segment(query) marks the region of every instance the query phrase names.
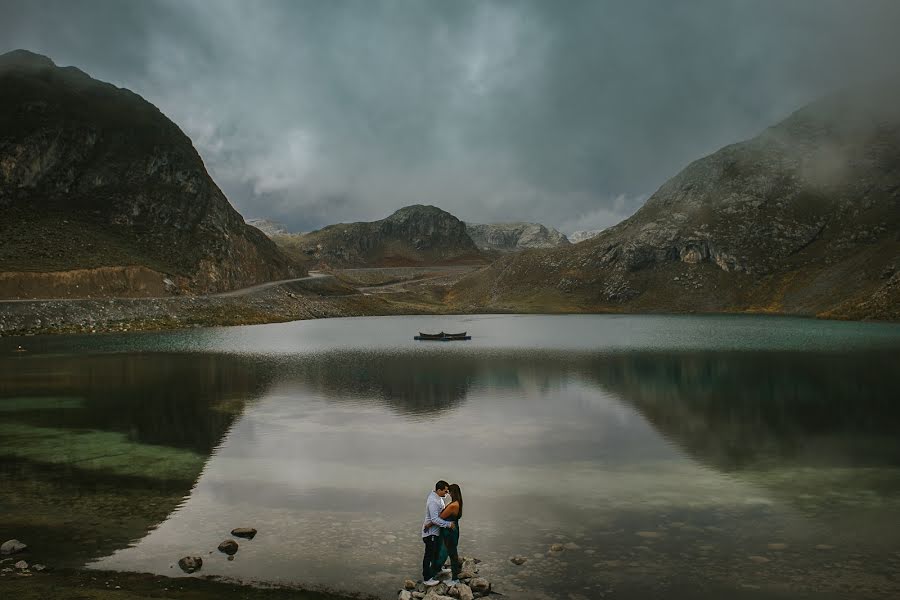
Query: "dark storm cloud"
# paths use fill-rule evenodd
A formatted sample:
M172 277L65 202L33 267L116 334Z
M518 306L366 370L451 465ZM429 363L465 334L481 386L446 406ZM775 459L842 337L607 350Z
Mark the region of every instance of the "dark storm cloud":
M693 160L724 145L753 135L807 102L836 88L895 73L900 52L900 3L893 1L840 2L831 0L586 2L358 0L289 2L161 1L0 1L0 51L21 47L48 55L61 65L75 64L95 77L132 89L160 107L190 135L217 182L244 215L279 218L300 230L338 221L380 218L410 202L436 204L464 219L476 221L535 220L570 230L609 225L631 212L668 177Z

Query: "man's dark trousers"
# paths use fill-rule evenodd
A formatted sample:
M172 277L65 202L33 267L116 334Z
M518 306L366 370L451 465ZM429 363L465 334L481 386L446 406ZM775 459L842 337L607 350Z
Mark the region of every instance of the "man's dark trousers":
M440 536L436 535L430 535L423 538L425 545L425 551L423 561L423 580L427 581L436 575L440 570L442 565L435 564L438 559L441 541Z

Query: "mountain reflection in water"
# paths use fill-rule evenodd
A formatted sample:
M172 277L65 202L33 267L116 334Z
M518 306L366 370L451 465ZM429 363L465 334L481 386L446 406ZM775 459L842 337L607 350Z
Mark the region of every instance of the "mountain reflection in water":
M265 388L264 370L246 360L228 356L159 354L122 354L118 355L51 356L25 355L0 360L0 505L5 516L0 529L0 537L28 539L30 547L43 550L42 559L61 566L105 555L138 539L175 510L194 485L206 461L248 401Z

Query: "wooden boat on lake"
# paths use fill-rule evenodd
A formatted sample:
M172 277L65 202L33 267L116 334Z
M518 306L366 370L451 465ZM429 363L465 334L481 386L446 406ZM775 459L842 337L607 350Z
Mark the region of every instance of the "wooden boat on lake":
M442 331L442 332L435 334L431 334L419 332L419 336L414 336L414 339L420 341L451 341L470 340L471 336L467 336L467 332L457 333L446 333Z

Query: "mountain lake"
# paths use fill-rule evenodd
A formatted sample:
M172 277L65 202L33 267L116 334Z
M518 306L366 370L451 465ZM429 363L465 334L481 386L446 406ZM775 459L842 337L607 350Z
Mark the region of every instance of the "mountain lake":
M166 332L0 339L0 539L19 538L49 565L191 577L206 576L395 598L405 578L421 579L421 527L426 496L439 478L460 484L465 501L459 552L480 559L480 574L508 598L900 598L900 326L766 316L486 315L352 318ZM234 527L256 527L257 537L244 541L232 560L215 549ZM415 342L414 334L443 331L471 334L471 342ZM188 576L176 564L186 554L203 557L202 571Z

